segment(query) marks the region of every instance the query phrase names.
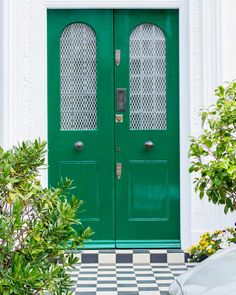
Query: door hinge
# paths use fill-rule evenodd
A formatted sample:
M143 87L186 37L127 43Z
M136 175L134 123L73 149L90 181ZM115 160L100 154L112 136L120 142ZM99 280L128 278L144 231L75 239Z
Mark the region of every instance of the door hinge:
M115 50L115 61L117 66L121 65L120 64L121 56L121 51L119 50Z
M122 163L116 163L116 176L118 180L120 180L122 173Z

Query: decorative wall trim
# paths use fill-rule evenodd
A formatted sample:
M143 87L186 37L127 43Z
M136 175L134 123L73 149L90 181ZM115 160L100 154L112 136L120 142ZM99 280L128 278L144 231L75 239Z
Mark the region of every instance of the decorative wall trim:
M82 9L85 8L114 8L112 9L119 8L161 8L178 8L182 5L183 1L184 0L149 0L145 1L139 0L112 0L114 1L106 0L101 1L89 0L67 0L69 1L61 0L45 0L45 6L48 8L57 8L61 9L70 8L78 8Z
M5 46L3 45L3 41L5 38L5 32L4 34L5 28L5 17L6 11L5 13L3 1L0 1L0 44L2 44L2 46L0 46L0 66L1 64L0 71L0 110L3 110L4 106L4 100L6 88L5 85L5 76L7 68L5 60L5 54L6 54L5 50ZM3 132L4 134L3 128L0 128L0 143L1 145L4 141L4 137ZM4 122L4 119L1 115L0 117L0 126L3 126Z
M215 100L214 95L214 91L215 87L219 85L222 81L222 67L221 63L222 55L222 45L221 40L222 36L221 27L221 0L208 0L202 2L203 31L203 60L204 64L203 75L203 87L204 91L203 95L204 99L204 103L208 105L212 104Z

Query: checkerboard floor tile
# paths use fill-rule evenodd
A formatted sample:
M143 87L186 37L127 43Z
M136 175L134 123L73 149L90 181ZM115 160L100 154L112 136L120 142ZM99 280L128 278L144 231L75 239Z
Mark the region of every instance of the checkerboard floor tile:
M95 263L83 264L84 263L76 265L75 269L70 270L70 274L73 282L72 292L76 295L151 295L167 295L170 283L178 276L190 268L194 267L194 264L188 264L190 263L182 264L159 263L143 264L120 263L114 264L101 264Z

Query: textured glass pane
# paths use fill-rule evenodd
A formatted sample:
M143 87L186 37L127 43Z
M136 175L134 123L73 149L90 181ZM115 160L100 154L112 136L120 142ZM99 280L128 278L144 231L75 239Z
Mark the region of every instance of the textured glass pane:
M134 29L130 37L130 130L157 130L166 129L166 43L164 34L160 28L151 24L142 24Z
M96 65L96 39L95 34L89 26L83 24L75 23L67 27L66 27L61 36L60 43L60 87L61 101L60 105L61 117L61 130L92 130L97 128L97 100L96 93L97 87L96 74L97 70Z

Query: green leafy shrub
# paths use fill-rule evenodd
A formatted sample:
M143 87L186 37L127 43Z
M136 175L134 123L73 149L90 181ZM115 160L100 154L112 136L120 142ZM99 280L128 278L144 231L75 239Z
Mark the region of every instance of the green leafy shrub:
M221 249L223 249L235 244L236 242L236 233L234 228L228 228L225 230L217 230L213 233L206 232L200 237L200 241L195 245L191 246L188 250L188 252L190 255L190 261L193 262L200 262L216 252L217 251Z
M0 150L0 270L0 294L6 295L15 294L25 295L38 294L44 294L45 290L53 294L72 294L68 291L71 284L70 277L66 274L66 269L72 267L77 260L70 250L82 245L83 240L89 238L91 231L90 227L84 230L76 216L82 203L74 195L69 202L67 195L71 187L71 181L67 179L56 188L42 188L38 178L39 174L39 167L44 164L45 142L34 141L33 143L25 142L9 151ZM75 225L80 228L79 232L74 229Z
M215 91L216 95L218 98L215 105L212 105L201 113L203 129L202 134L197 138L192 138L191 142L189 155L192 161L189 169L190 173L194 172L198 173L195 179L195 190L198 192L201 199L206 195L210 202L224 205L224 209L225 213L236 210L236 81L226 83L224 86L219 86Z

